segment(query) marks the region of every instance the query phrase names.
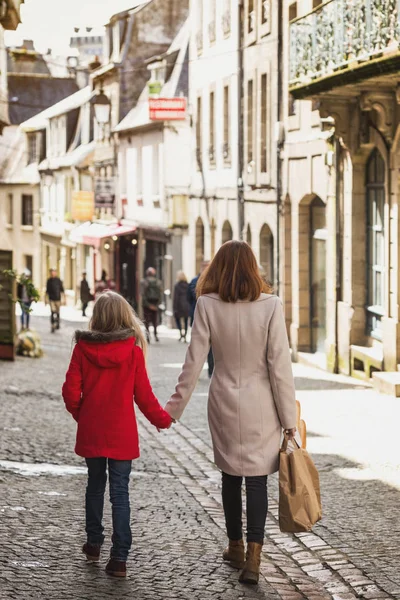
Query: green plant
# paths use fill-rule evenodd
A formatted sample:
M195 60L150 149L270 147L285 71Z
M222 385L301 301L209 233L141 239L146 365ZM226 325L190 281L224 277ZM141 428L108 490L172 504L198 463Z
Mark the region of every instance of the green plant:
M18 284L24 285L26 288L27 296L34 302L38 302L40 298L40 294L38 289L34 285L31 279L30 279L24 274L20 274L14 269L9 270L3 270L2 273L5 278L11 281L14 281ZM10 300L14 302L21 301L20 298L15 299L12 294L8 294ZM30 308L28 309L23 309L28 312L32 312ZM4 289L4 286L0 285L0 291Z

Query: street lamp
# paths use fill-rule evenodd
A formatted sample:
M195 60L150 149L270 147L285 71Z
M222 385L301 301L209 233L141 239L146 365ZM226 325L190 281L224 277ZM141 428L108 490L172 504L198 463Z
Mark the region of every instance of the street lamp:
M111 103L109 99L106 94L104 94L102 87L99 93L90 100L94 107L95 115L97 122L101 125L107 124L110 120Z

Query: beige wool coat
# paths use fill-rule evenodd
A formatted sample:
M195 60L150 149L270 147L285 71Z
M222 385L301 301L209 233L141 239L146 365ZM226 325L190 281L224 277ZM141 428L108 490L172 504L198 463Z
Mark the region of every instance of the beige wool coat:
M262 294L255 302L241 301L231 303L223 302L217 294L209 294L200 297L197 303L191 339L175 392L166 405L166 409L175 419L179 419L191 397L211 345L214 355L215 367L209 391L208 416L214 451L215 463L223 471L232 475L245 476L268 475L278 470L282 428L292 428L296 426L296 413L295 392L287 334L281 301L274 295Z

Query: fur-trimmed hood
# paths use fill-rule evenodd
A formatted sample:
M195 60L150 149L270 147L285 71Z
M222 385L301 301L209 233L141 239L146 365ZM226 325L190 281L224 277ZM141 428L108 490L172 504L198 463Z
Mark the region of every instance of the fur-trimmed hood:
M129 360L132 355L133 349L136 343L134 331L130 329L124 329L107 333L95 331L75 331L75 339L85 356L89 361L97 366L104 368L114 368L118 366L123 362Z
M131 329L122 329L117 331L107 332L103 332L88 330L79 330L75 331L74 338L76 342L83 341L94 343L107 343L124 340L135 337L135 332Z

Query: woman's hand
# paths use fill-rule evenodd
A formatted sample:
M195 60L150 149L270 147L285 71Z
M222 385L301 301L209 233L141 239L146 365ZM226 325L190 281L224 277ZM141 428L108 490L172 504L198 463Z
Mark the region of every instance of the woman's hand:
M286 429L284 430L286 435L288 436L289 440L291 440L293 439L295 435L297 430L296 428L291 428L293 429Z

